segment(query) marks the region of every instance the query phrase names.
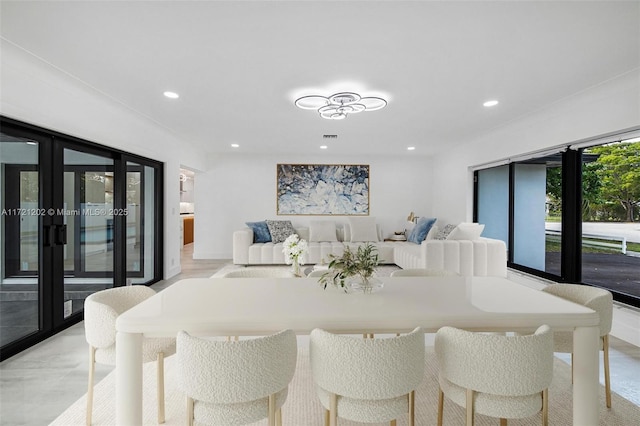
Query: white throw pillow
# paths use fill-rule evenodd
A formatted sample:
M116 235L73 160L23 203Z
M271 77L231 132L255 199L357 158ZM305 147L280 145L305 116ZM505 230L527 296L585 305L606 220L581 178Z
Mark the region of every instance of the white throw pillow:
M349 218L349 222L351 234L351 242L368 242L379 241L375 217L360 217L356 218Z
M439 231L437 226L435 225L433 225L427 234L425 240L431 240L435 239Z
M472 223L460 223L447 237L448 240L474 240L479 239L485 226L484 224Z
M335 222L331 221L310 221L309 230L309 242L333 242L338 241L337 237L336 226Z

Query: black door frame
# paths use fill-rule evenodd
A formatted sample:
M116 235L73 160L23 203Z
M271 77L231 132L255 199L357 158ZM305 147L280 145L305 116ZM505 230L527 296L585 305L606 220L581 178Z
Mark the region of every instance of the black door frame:
M149 159L9 118L0 116L0 124L2 132L22 138L27 138L38 142L39 165L34 167L39 173L39 208L45 210L54 209L55 213L39 215L38 225L40 232L38 239L39 266L38 287L38 330L3 346L0 350L0 360L4 360L41 341L75 324L83 319L83 312L79 311L64 319L64 283L63 240L66 236L63 230L63 207L64 158L63 153L65 148L113 159L114 165L114 209L126 209L126 183L127 161L153 168L155 175L155 206L146 206L154 211L154 225L146 224L145 229L154 233L154 260L153 277L144 284L149 285L162 279L163 263L163 177L164 169L162 163ZM114 216L114 252L120 255L114 255L113 286L125 285L127 275L132 276L132 272L126 272L126 215ZM5 193L2 200L6 200Z

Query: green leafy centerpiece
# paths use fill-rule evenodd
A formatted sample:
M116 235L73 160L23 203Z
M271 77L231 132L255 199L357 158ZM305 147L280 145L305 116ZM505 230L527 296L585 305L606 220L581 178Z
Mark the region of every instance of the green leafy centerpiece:
M325 289L329 283L348 292L361 292L367 294L380 290L383 286L383 282L374 276L375 271L380 263L376 247L370 243L358 246L357 251L353 251L348 247L346 247L341 257L330 255L331 260L328 266L328 271L320 277L319 281Z

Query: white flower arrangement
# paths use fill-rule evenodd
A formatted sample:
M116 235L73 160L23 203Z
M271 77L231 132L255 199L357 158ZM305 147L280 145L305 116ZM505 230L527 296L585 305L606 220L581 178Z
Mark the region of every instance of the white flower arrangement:
M306 240L302 239L301 240L297 234L293 234L286 238L283 244L283 251L286 264L292 264L295 260L299 265L304 265L304 256L308 249L308 245Z

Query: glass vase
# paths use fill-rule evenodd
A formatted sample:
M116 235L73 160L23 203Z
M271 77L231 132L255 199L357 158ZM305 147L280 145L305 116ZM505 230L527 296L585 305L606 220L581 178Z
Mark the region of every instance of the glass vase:
M292 261L292 272L295 277L300 277L302 276L299 262L297 258L293 258Z
M357 275L351 277L347 279L348 293L354 293L371 294L379 291L383 288L384 284L379 278L372 276L364 277Z

